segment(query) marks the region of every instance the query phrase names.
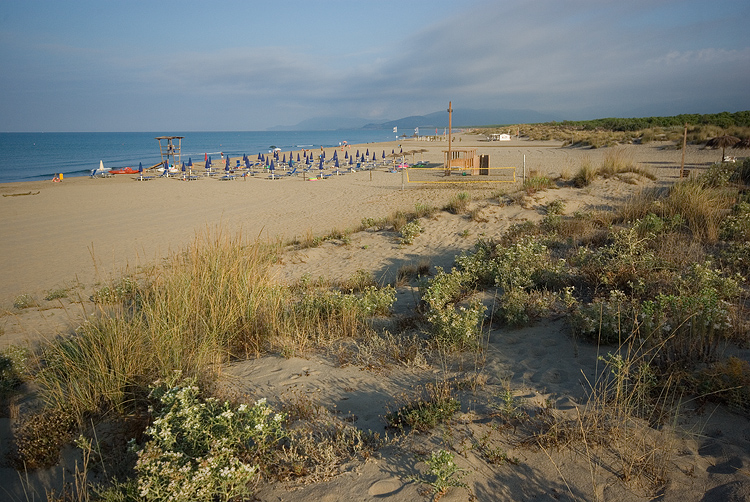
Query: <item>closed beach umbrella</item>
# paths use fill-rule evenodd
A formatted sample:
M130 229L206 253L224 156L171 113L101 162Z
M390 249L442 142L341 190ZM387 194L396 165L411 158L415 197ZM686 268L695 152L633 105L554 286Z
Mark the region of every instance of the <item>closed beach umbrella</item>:
M351 157L349 157L349 165L352 165L353 163L353 156Z
M357 149L356 153L356 157L359 158L360 156L359 150Z
M385 159L385 155L386 156L384 149L382 152L382 157L380 158Z
M187 164L188 167L192 167L193 164L190 156Z
M340 167L338 159L336 159L335 162L335 167L338 169Z
M365 155L368 157L369 157L369 147L366 151Z
M338 160L338 157L337 152L335 149L334 152L333 157L332 157L334 161Z
M300 160L300 156L298 152L297 157L297 161L299 164Z
M284 153L282 160L283 163L286 163L286 156Z
M348 152L349 151L345 152L345 156L344 159L347 160L349 159Z
M372 160L375 161L376 161L376 154L374 151L373 154Z
M275 169L275 165L273 160L271 160L269 168L270 171L274 171Z
M184 161L181 167L181 170L184 174L186 171L186 167L184 163Z

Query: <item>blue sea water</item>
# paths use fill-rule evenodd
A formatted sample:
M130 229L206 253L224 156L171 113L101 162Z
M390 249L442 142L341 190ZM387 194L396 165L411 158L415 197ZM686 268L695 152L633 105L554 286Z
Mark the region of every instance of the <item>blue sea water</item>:
M334 147L345 141L352 144L391 141L396 138L389 130L356 130L321 131L272 131L155 133L150 132L100 133L0 133L0 183L50 179L57 173L63 173L65 177L88 176L103 160L105 167L113 168L130 166L136 168L141 162L145 168L161 161L157 136L183 136L181 154L184 161L202 162L206 153L217 160L220 152L233 156L266 154L272 147L281 148L283 152L324 147Z

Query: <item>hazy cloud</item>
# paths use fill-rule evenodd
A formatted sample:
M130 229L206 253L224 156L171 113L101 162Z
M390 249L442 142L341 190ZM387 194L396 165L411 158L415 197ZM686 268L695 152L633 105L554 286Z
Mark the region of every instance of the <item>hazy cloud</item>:
M300 15L261 29L232 28L213 32L204 49L191 33L180 34L185 42L150 48L144 43L105 43L83 46L70 40L22 39L7 29L0 33L0 61L7 70L1 78L0 129L41 129L40 120L62 129L86 130L87 124L100 129L258 129L280 124L293 124L315 116L350 116L386 120L443 109L451 99L455 107L531 109L574 119L609 115L660 114L750 109L750 37L744 23L750 16L750 5L740 1L636 1L617 4L595 0L543 1L457 2L452 13L424 25L412 9L405 13L413 17L408 30L389 31L387 40L378 37L387 25L368 25L353 5L336 20ZM326 43L327 33L335 33L337 44ZM451 2L440 2L445 11Z

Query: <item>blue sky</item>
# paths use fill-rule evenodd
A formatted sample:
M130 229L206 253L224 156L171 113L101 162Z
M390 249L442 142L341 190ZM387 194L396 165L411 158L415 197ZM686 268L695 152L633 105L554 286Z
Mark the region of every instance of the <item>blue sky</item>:
M261 130L278 125L291 125L315 117L356 117L371 121L383 121L444 110L450 100L455 108L528 109L569 119L750 110L750 3L746 1L639 0L612 2L597 0L376 0L150 1L128 0L66 1L0 0L0 131L132 131Z

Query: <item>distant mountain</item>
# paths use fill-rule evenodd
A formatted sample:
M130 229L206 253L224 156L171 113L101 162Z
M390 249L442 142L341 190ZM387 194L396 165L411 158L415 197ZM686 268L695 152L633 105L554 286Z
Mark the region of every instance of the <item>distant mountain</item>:
M428 132L430 128L444 128L448 126L448 115L447 110L424 115L410 116L395 120L383 122L369 122L365 119L346 117L320 117L308 119L292 126L276 126L268 130L290 131L295 130L313 130L364 129L391 129L395 127L406 130L418 127ZM454 109L452 124L454 128L489 125L498 125L547 122L555 120L563 120L559 117L531 110L519 109L498 109L492 110L462 109Z
M511 110L505 109L487 110L465 109L454 109L452 120L453 128L462 127L507 124L547 122L560 119L559 117L530 110ZM363 128L372 129L391 129L395 127L406 129L412 129L418 127L427 130L431 128L443 128L448 127L448 115L447 110L420 116L412 116L388 122L367 124Z

